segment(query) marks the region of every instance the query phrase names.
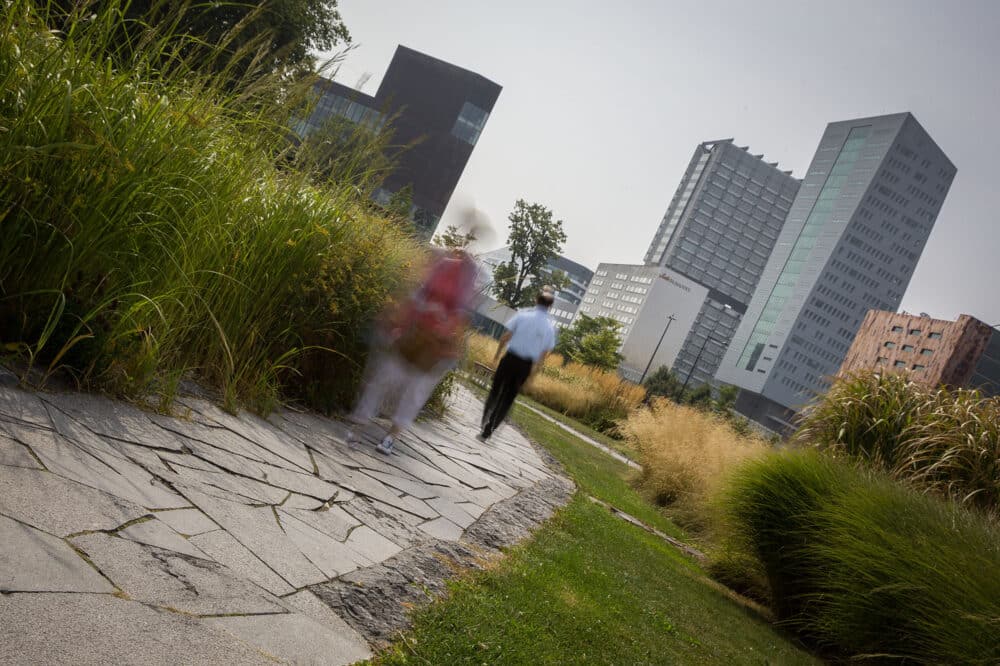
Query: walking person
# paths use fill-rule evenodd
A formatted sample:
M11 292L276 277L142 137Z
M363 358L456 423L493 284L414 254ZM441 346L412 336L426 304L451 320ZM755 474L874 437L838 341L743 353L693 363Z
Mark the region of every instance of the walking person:
M535 308L520 310L506 325L508 330L501 336L494 360L495 364L506 347L506 352L497 364L490 392L487 398L482 419L482 431L479 437L483 441L487 440L503 421L523 385L541 366L545 358L555 345L556 337L554 324L548 312L554 301L554 293L548 288L543 288L537 297Z
M445 373L456 365L468 319L468 308L474 292L475 264L466 251L454 250L435 261L422 287L399 308L382 317L379 332L382 349L373 350L362 393L353 411L347 418L353 424L362 425L375 417L389 393L399 393L392 412L390 429L375 448L381 453L389 455L400 432L411 425ZM348 434L349 441L358 439L353 431Z

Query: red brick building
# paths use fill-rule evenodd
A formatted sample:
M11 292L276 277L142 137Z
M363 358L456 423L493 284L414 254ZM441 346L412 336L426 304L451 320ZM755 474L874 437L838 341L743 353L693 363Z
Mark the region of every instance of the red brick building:
M909 373L914 380L931 386L944 385L956 387L969 385L982 361L988 346L992 348L993 328L970 315L961 315L955 322L908 314L870 310L865 317L837 375L844 375L861 369L874 369Z

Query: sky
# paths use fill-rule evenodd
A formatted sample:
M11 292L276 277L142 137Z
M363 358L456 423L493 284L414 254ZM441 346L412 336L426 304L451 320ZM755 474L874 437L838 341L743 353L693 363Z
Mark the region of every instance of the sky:
M546 205L561 219L568 237L563 254L593 269L600 262L640 263L698 142L728 137L803 177L827 122L910 110L957 167L957 174L900 308L953 320L960 312L1000 325L1000 227L996 209L1000 147L1000 2L989 0L838 0L671 1L513 0L340 0L340 12L352 35L353 47L345 55L334 78L350 86L370 74L363 90L374 93L398 43L481 74L504 87L442 220L441 230L471 203L498 229L494 247L504 244L508 214L519 197Z

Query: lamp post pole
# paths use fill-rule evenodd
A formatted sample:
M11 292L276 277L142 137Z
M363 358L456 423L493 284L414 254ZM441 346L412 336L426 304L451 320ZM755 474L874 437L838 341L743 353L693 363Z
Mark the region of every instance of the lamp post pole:
M680 391L682 396L697 365L701 358L707 344L710 340L725 347L725 344L719 340L710 336L706 335L706 339L701 346L691 368L687 374Z
M667 323L644 371L641 376L639 384L642 384L661 345L666 333L672 323L676 318L672 313L667 319Z

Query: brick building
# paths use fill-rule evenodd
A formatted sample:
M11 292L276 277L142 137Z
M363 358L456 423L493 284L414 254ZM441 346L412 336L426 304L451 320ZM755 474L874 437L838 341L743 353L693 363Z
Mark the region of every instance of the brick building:
M908 314L874 310L869 310L838 372L841 376L857 370L874 369L909 373L914 380L932 386L945 385L956 387L973 384L989 393L995 393L1000 377L993 377L995 370L985 370L993 365L989 351L998 343L990 326L969 315L961 315L955 322Z

